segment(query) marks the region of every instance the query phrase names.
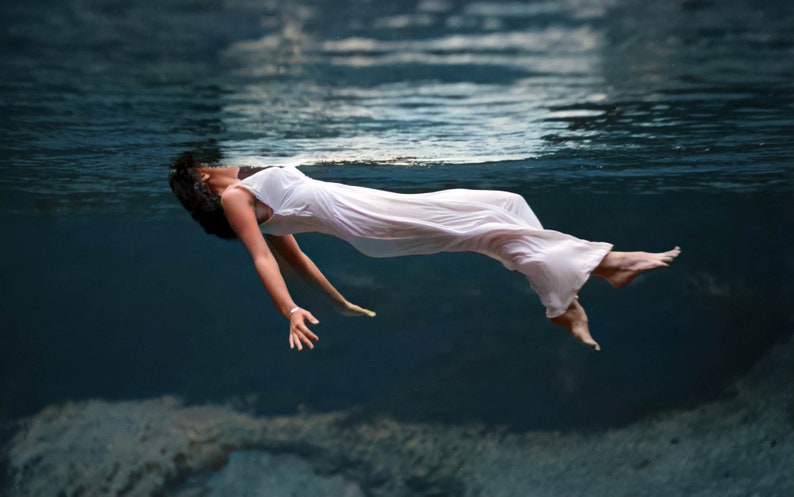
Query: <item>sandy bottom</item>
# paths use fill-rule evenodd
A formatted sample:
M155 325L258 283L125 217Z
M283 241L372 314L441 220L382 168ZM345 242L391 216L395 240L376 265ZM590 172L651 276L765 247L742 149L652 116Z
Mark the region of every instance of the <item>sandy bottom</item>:
M794 376L794 339L777 346L724 399L691 409L660 414L620 429L592 434L541 432L512 433L478 425L405 424L387 418L362 419L349 412L281 417L253 417L224 406L185 406L177 399L168 397L126 402L89 401L52 407L22 422L6 450L9 486L3 493L9 496L225 496L458 496L673 496L794 496L791 380Z

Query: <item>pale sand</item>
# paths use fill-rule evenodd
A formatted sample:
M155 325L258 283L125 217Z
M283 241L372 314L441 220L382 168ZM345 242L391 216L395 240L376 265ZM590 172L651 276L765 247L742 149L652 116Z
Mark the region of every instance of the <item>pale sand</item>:
M457 426L401 423L390 419L360 421L348 413L255 418L221 406L184 407L177 399L169 397L130 402L89 401L52 407L24 421L7 449L11 486L3 494L10 496L150 496L304 495L341 497L417 495L542 496L786 496L794 495L791 379L794 375L794 339L779 345L737 384L729 398L690 409L656 415L627 427L594 434L567 434L544 432L511 433L475 425Z

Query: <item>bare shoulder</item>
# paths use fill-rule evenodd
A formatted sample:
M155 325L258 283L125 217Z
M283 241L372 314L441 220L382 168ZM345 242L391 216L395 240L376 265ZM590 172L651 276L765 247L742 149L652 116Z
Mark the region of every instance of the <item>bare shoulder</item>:
M224 209L229 208L236 208L244 206L253 207L255 198L251 192L244 188L228 188L221 194L221 202Z
M243 226L251 223L254 225L258 224L256 221L255 204L253 195L245 189L239 188L229 188L221 194L221 206L224 214L236 232Z

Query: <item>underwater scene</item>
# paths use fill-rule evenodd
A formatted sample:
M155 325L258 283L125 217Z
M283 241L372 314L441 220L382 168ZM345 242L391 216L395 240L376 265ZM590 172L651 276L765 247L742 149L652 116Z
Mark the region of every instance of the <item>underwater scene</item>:
M170 0L143 2L112 0L0 2L0 225L0 496L354 496L790 496L794 494L794 284L794 2L707 0L493 0ZM644 274L622 289L592 277L578 294L601 352L585 347L549 320L525 277L478 253L451 253L379 259L367 257L342 240L312 232L295 236L301 247L350 301L378 312L375 318L341 316L329 301L289 271L284 274L294 300L319 318L315 350L290 351L287 323L261 284L243 244L206 235L168 188L169 165L186 152L208 165L293 166L316 179L410 194L456 188L502 190L522 194L545 227L631 251L684 250L670 267Z

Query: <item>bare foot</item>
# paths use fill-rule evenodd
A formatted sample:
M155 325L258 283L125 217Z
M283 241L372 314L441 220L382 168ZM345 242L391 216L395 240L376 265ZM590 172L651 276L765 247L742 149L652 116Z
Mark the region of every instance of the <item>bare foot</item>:
M551 319L552 323L565 327L576 339L585 344L594 347L597 351L601 350L599 345L592 337L589 330L588 319L584 309L575 298L566 311L561 315Z
M613 251L608 253L599 265L593 272L594 276L604 279L617 288L627 285L643 272L662 267L667 267L681 252L681 248L676 246L673 250L661 253L635 252L619 252Z

